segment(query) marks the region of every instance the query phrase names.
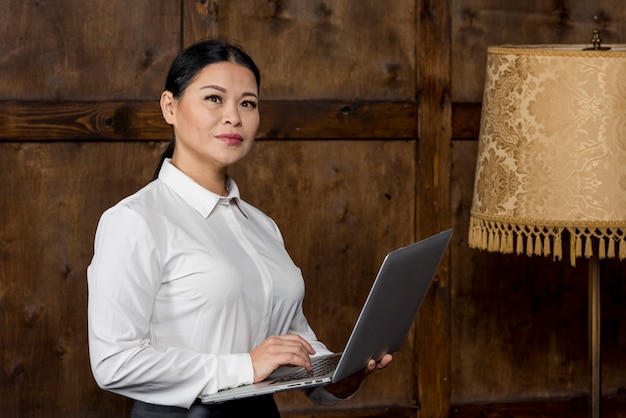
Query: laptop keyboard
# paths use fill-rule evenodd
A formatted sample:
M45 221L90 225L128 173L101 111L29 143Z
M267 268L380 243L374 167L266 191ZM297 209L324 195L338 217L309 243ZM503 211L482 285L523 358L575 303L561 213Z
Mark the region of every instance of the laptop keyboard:
M339 361L340 357L338 354L333 356L329 356L312 359L312 370L300 369L281 378L271 383L279 383L301 379L324 376L334 371Z

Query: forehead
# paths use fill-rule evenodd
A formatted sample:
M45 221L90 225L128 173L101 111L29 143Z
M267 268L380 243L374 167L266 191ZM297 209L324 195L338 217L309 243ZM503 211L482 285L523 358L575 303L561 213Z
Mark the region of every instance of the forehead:
M218 62L220 63L209 64L200 71L192 81L190 85L199 88L210 85L216 85L227 89L247 91L252 91L256 92L258 88L253 72L246 67L232 62Z

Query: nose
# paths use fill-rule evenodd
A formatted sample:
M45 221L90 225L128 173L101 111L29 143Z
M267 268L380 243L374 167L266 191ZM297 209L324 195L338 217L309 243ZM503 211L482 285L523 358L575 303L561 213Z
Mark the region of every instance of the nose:
M230 124L236 127L240 126L242 122L240 112L239 105L235 104L224 105L223 116L223 124Z

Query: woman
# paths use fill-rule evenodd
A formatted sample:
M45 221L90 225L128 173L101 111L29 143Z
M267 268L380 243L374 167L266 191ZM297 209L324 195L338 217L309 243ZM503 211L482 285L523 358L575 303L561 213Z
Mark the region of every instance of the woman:
M173 127L174 138L159 165L154 181L102 214L96 234L93 260L88 269L90 358L94 376L100 387L136 399L131 417L215 417L240 416L249 409L264 417L280 416L272 396L268 396L210 406L198 402L198 397L227 388L261 381L279 366L292 365L310 368L310 355L330 353L310 328L302 311L304 285L300 272L287 253L278 227L270 218L241 199L236 183L227 174L227 168L245 157L251 148L259 125L259 96L260 74L252 59L240 48L223 41L207 40L193 45L179 54L170 69L160 103L164 119ZM356 391L364 378L375 369L386 367L392 356L387 355L377 364L373 359L364 371L339 383L307 393L314 402L324 403L347 397Z

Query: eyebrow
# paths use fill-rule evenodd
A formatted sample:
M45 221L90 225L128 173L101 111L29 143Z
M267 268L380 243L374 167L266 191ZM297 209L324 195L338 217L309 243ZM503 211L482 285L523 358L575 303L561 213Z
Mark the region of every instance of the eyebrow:
M214 89L219 91L223 93L226 93L226 89L218 85L208 85L201 87L200 90L207 89ZM256 94L252 92L244 92L241 97L244 97L251 96L255 98L258 98L257 94Z

